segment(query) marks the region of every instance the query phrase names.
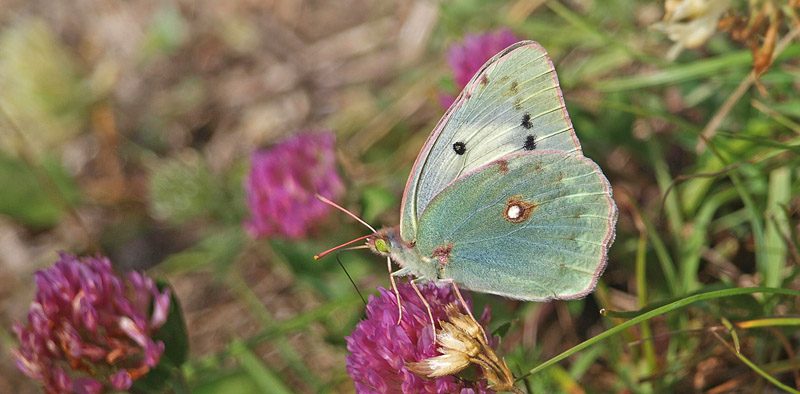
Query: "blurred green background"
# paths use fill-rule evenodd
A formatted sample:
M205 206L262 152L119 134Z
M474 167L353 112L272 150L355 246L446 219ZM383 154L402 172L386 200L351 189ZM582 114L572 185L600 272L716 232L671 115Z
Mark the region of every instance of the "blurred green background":
M558 72L568 109L586 155L598 163L610 179L620 211L617 238L597 292L584 300L538 304L475 294L477 306L492 305L493 327L507 329L500 348L515 376L624 320L600 316L599 309L631 311L703 291L728 287L761 286L800 289L800 251L798 241L800 123L800 48L795 1L732 2L743 19L761 12L778 24L774 65L756 80L752 74L754 59L749 44L720 31L699 47L666 57L674 42L652 27L664 17L664 2L623 0L518 1L300 1L286 0L205 2L148 0L117 2L82 0L68 2L0 0L0 355L0 393L38 393L37 385L16 370L7 350L14 344L11 323L24 317L34 291L32 274L56 261L56 251L107 254L120 269L145 269L170 281L185 309L192 357L183 370L194 393L354 393L344 366L344 338L363 316L364 306L333 258L314 262L313 254L362 235L366 230L341 213L333 212L310 239L298 242L249 239L240 224L247 215L241 184L252 152L303 129L330 130L338 136L337 157L348 190L341 203L375 226L398 224L400 198L411 166L426 137L443 113L438 96L455 91L445 51L465 35L509 27L521 38L538 41L549 51ZM523 386L538 393L780 392L778 386L758 373L765 372L781 384L799 390L800 311L797 297L762 294L707 301L645 322L527 378ZM389 284L383 261L363 251L342 254L340 258L364 293ZM753 35L760 45L770 34L762 28Z

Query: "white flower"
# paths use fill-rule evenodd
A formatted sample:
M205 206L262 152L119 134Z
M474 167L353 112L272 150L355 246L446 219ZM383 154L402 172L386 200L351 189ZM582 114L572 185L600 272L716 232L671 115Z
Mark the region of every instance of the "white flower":
M664 32L675 43L666 55L669 60L674 60L684 48L695 48L706 42L716 30L717 23L722 15L730 6L732 0L667 0L665 4L665 15L662 21L653 25L654 29Z

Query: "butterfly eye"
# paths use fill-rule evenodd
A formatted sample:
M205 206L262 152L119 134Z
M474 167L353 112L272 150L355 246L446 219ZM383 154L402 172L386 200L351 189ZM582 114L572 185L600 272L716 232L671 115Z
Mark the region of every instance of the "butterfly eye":
M385 240L381 239L377 239L375 242L375 249L382 253L389 253L388 246Z

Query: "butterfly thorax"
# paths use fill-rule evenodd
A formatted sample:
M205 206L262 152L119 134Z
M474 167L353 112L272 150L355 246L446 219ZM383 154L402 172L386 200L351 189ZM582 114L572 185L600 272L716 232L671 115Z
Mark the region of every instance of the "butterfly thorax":
M403 240L400 234L399 227L386 227L377 231L374 236L369 238L367 243L371 250L375 253L382 256L388 256L396 263L403 268L394 275L400 276L407 275L413 275L418 278L433 281L437 281L439 276L436 263L431 259L420 254L414 241L407 241Z

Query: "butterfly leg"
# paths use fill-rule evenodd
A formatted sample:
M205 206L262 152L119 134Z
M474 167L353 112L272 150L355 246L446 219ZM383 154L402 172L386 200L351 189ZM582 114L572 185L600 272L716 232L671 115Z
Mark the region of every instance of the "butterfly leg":
M402 311L401 300L399 292L397 288L395 277L397 273L403 271L403 270L396 272L392 272L391 259L390 257L387 257L387 266L390 273L390 279L392 288L396 296L398 308L398 318L397 325L399 325L402 319Z
M455 281L448 279L440 279L440 281L445 282L449 282L452 286L460 302L470 317L480 328L485 340L486 340L488 344L488 337L482 325L479 323L477 321L472 313L471 309L466 303L460 292L460 291L455 282Z
M435 327L435 321L432 315L432 311L430 306L429 304L418 288L416 284L416 280L411 280L410 283L417 294L425 306L433 327Z

